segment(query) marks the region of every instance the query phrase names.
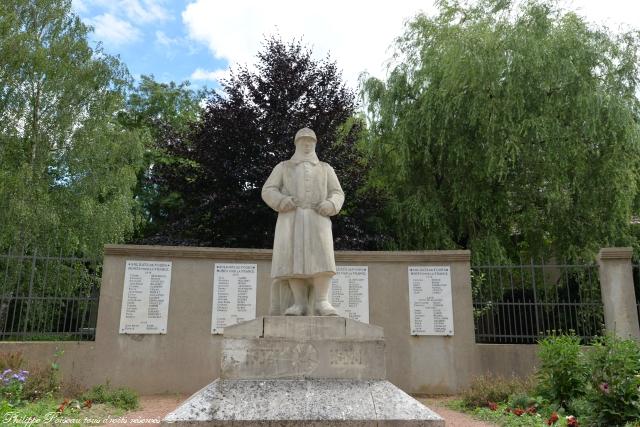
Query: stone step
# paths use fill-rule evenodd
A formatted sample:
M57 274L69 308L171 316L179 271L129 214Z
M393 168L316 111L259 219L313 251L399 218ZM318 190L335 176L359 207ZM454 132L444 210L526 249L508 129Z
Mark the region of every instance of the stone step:
M367 426L390 427L410 426L445 427L445 422L441 417L387 381L347 380L224 380L218 379L195 394L162 421L162 426L227 426L313 427L328 426Z

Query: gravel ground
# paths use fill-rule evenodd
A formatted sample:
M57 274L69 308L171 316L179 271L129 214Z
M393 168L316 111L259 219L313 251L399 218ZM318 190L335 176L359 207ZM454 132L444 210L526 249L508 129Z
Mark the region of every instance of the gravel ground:
M176 395L162 395L142 396L140 399L140 409L128 413L122 417L122 421L129 421L115 424L121 426L142 426L146 427L157 426L164 416L175 409L182 402L188 398L188 395L174 394ZM446 400L451 398L441 398L419 397L420 401L446 419L446 427L495 427L495 425L471 419L469 416L449 409L444 406ZM149 420L150 422L144 424L143 420Z

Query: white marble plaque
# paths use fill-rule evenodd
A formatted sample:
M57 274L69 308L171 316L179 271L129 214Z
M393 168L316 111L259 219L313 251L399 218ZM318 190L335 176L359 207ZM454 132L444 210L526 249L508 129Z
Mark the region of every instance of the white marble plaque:
M169 302L172 262L126 260L123 295L121 309L120 326L119 330L121 334L166 334Z
M329 294L329 299L331 303L337 310L339 315L348 318L365 323L369 323L369 305L368 282L368 266L337 266L336 274L333 278Z
M408 271L410 314L410 325L411 335L441 335L450 336L454 334L453 325L452 293L451 288L451 275L449 266L409 266Z
M212 334L223 334L224 328L245 321L255 319L256 313L257 264L232 264L228 263L220 264L216 263L214 269L212 324Z

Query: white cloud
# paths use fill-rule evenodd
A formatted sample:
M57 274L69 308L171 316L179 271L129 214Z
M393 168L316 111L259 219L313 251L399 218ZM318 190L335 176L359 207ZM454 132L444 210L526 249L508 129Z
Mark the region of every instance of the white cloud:
M167 0L72 0L72 4L75 11L81 13L85 13L91 10L99 10L121 18L125 18L137 24L164 21L168 20L172 18L169 12L163 5Z
M578 14L586 17L589 21L607 26L614 30L618 30L620 26L622 30L629 30L631 26L640 29L640 3L627 0L609 0L605 1L599 0L565 0L562 5L568 9L577 11Z
M106 44L117 45L121 45L136 41L142 36L139 30L128 22L120 19L110 13L106 13L86 20L94 27L96 38L102 41Z
M284 40L296 38L311 46L317 56L321 57L329 53L342 69L345 80L355 87L360 73L364 71L379 77L385 77L386 65L394 52L390 48L395 38L403 34L405 21L421 11L430 14L435 12L434 0L403 0L391 2L375 2L351 0L326 0L318 7L312 8L293 0L268 1L251 0L218 1L212 0L193 0L181 14L190 38L207 45L215 57L225 59L231 64L252 65L265 35L280 34ZM589 20L605 23L615 29L620 22L640 28L640 2L625 0L564 0L563 5L578 12Z
M83 0L72 0L72 8L76 13L81 14L88 12L88 7L85 1Z
M380 4L361 1L325 0L319 8L309 8L294 0L270 1L236 0L228 2L209 0L194 0L181 14L191 39L205 43L216 57L225 59L232 64L253 64L265 35L279 34L286 40L296 38L311 46L316 56L322 57L329 53L342 69L345 80L355 86L360 72L367 71L376 76L384 76L385 63L393 53L387 49L402 32L404 21L422 10L428 13L434 11L431 1L419 0L406 0Z
M164 21L170 18L169 13L161 5L157 0L131 0L121 0L118 4L118 9L123 10L127 17L133 21L136 22L146 23L160 21Z
M222 69L211 71L207 71L201 68L197 68L191 75L191 80L206 80L218 82L222 79L228 76L229 74L228 70L222 70Z
M175 38L171 38L164 33L163 31L157 30L155 33L157 43L166 47L170 47L179 43L180 41L179 39Z

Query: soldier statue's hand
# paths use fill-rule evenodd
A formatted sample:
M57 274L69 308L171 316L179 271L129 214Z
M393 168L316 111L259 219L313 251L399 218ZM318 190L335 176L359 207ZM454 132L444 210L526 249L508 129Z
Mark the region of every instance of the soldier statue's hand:
M295 209L296 205L292 197L287 197L287 198L283 200L280 204L280 212L287 212Z
M329 201L326 201L326 200L319 204L317 211L320 215L326 216L330 216L334 210L334 205Z

